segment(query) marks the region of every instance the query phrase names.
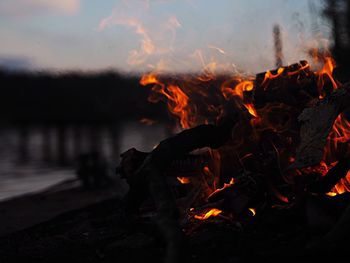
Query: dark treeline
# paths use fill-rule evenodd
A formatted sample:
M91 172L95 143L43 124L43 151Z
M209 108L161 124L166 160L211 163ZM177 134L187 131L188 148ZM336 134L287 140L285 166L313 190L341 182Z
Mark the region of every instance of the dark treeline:
M0 88L1 92L0 101L0 124L37 123L42 124L59 123L66 124L71 123L75 124L80 123L110 123L121 122L127 120L137 120L144 117L159 119L167 118L167 112L161 109L162 105L150 104L147 100L149 89L139 85L139 77L133 76L123 76L115 72L106 72L90 74L76 73L55 74L51 73L33 73L0 71Z
M13 149L7 149L7 153L15 154L20 163L27 163L36 158L41 158L44 164L52 164L61 166L73 164L82 153L95 152L103 154L108 150L116 159L120 152L120 133L126 122L139 121L143 118L155 120L164 124L173 124L164 104L153 104L147 101L150 92L150 88L139 85L139 77L135 76L122 75L112 71L86 74L69 72L60 74L47 72L34 73L28 72L11 72L0 70L0 123L1 131L5 133L6 127L15 128L17 139L17 146ZM34 144L33 135L38 128L40 132L40 146ZM108 145L104 145L105 138L109 141ZM42 157L34 157L36 152Z
M332 51L333 55L336 60L340 70L341 76L344 80L349 81L350 69L350 0L324 0L323 15L328 21L330 23L332 36L331 37L333 42Z

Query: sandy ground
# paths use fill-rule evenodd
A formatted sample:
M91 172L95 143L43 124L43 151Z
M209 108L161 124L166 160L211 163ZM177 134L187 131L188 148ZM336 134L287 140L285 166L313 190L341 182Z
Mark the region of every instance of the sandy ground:
M1 236L27 228L36 224L41 223L65 212L80 208L108 199L115 197L120 197L125 194L127 187L123 181L117 180L107 188L92 190L86 190L82 189L79 182L74 179L70 179L50 187L39 192L24 195L0 202L0 236Z

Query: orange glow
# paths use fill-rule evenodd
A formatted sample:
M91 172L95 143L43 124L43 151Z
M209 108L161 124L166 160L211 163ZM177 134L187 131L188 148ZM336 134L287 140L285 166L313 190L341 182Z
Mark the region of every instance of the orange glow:
M215 194L233 185L234 185L234 178L231 178L230 182L228 183L224 183L224 186L221 188L216 189L215 191L211 193L208 197L209 198Z
M341 194L346 192L350 192L350 183L349 185L350 179L350 171L349 171L346 176L346 177L341 179L336 185L332 191L333 192L337 194Z
M252 103L244 103L244 92L248 92L253 90L254 89L254 85L253 81L249 80L241 80L233 89L227 85L223 85L221 88L222 93L226 100L232 99L234 97L238 97L241 101L243 105L248 111L251 115L257 118L259 116L258 115L254 106Z
M256 214L256 209L254 208L249 208L249 210L252 214L254 217Z
M257 118L258 116L257 112L256 111L254 106L252 105L254 104L244 104L244 105L248 111L251 115Z
M166 90L161 91L168 99L168 107L169 109L174 115L179 117L180 119L181 126L184 128L190 128L190 125L188 117L188 113L186 110L186 106L187 108L189 98L188 97L178 86L173 85L169 85L166 92Z
M302 71L307 69L311 66L307 63L304 65L300 64L298 64L302 66L301 67L294 71L291 71L287 73L289 75L287 76L292 76L298 74Z
M264 79L262 83L262 85L266 84L267 81L271 79L277 78L278 77L284 72L284 68L280 67L282 68L278 68L277 73L275 75L270 72L272 71L267 71L265 74Z
M325 77L329 77L328 78L331 82L334 89L337 89L338 87L337 83L336 82L333 77L333 72L336 65L334 59L331 57L325 57L324 59L325 61L323 67L320 71L316 72L317 77L318 75L317 84L321 99L322 98L323 98L322 90L324 86L325 82Z
M146 118L142 118L140 121L140 123L150 126L155 124L157 122L154 120Z
M144 86L151 84L159 84L159 80L158 82L156 75L152 73L148 74L143 75L140 81L140 84Z
M189 184L190 182L189 178L185 177L177 177L177 180L182 184Z
M331 131L329 134L326 145L324 155L324 160L332 160L332 158L336 153L339 149L342 144L343 148L345 144L346 148L346 150L349 151L349 147L346 144L350 139L350 124L341 113L337 118L334 123ZM346 192L350 192L350 172L348 172L345 178L343 178L339 181L328 195L333 195L340 194ZM327 173L329 169L335 165L335 163L327 164L325 170L323 174ZM322 161L321 164L326 162Z
M196 215L193 217L200 220L204 220L209 219L207 218L214 216L212 217L218 216L221 212L222 214L222 210L220 210L216 208L213 208L211 209L207 212L204 214L200 215Z
M244 91L252 91L254 87L253 81L247 80L245 80L240 82L232 89L231 87L223 86L221 90L222 90L224 97L227 99L231 98L233 96L237 96L241 99L243 99L243 95Z
M167 100L168 110L174 115L179 118L181 127L186 129L191 127L189 119L190 117L189 98L183 90L179 86L170 84L166 85L161 82L155 74L152 73L143 75L139 83L144 86L147 85L152 84L154 85L152 89L154 92L164 96ZM155 103L160 100L158 97L152 96L148 100Z

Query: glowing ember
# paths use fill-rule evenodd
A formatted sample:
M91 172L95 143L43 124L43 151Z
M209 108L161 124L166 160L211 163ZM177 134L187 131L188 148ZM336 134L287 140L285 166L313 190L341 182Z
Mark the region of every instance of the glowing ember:
M233 185L234 185L234 178L231 178L230 182L228 183L224 183L224 186L221 188L217 189L208 196L208 198L209 198L215 194Z
M189 184L190 182L189 178L185 177L177 177L177 180L182 184Z
M157 122L154 120L146 118L142 118L140 121L140 123L150 126L155 124Z
M249 208L249 210L252 214L254 217L256 214L256 209L254 208Z
M213 217L217 216L222 213L222 210L220 210L216 208L213 208L211 209L207 212L205 214L199 215L195 215L194 218L201 220L205 220L211 217Z
M324 160L332 160L332 157L336 154L340 147L340 146L345 144L350 141L350 124L342 114L337 117L337 118L333 125L332 129L328 137L327 143L325 149ZM350 192L350 172L348 172L346 177L340 180L328 195L333 195L340 194L346 192ZM332 167L337 163L333 163L325 164L325 170L324 175ZM347 151L350 149L346 146Z

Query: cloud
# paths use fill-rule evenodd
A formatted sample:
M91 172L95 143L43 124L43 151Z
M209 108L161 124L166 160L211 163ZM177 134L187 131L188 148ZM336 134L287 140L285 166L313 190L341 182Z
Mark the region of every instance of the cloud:
M54 13L58 13L70 15L78 12L80 8L80 4L81 0L2 0L0 3L0 15L8 17L29 17L35 15L46 14L47 12Z

